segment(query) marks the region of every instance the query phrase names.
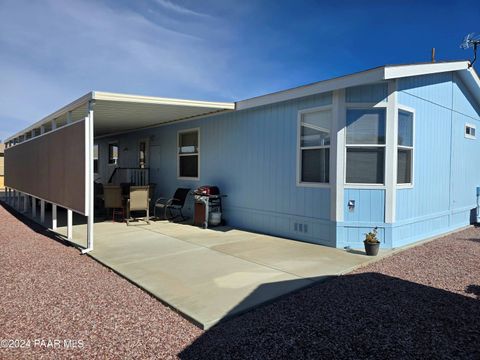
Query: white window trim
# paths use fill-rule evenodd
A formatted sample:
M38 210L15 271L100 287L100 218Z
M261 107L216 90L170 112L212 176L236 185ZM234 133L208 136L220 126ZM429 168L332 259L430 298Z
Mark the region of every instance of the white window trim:
M200 155L201 151L200 140L200 128L199 127L195 128L185 129L177 131L177 141L176 152L177 174L177 179L181 180L200 181L200 163L201 165L200 159L201 159ZM180 140L180 134L185 133L192 132L197 131L198 141L198 147L197 145L198 152L195 154L179 154ZM198 156L197 160L198 176L196 177L184 177L180 176L180 156Z
M387 119L387 108L388 102L381 102L377 103L348 103L344 109L346 118L347 110L353 110L358 109L362 110L369 109L376 109L381 108L385 110L385 144L355 144L349 145L347 142L347 132L345 129L344 140L344 157L343 161L344 171L344 188L351 189L349 188L370 189L386 189L386 173L387 159L386 148L387 132L388 130L386 125ZM368 183L348 183L346 178L347 176L347 149L350 147L359 147L357 148L366 147L381 147L385 148L384 161L384 184ZM346 123L345 128L346 130L347 125Z
M326 146L320 146L308 147L308 149L323 149L327 148L330 149L329 155L330 157L329 159L330 165L333 160L332 157L333 156L332 149L332 125L334 121L336 121L333 117L333 104L304 109L298 111L297 116L297 141L296 172L296 186L299 187L327 188L330 188L332 183L331 180L330 167L329 170L329 183L305 182L301 182L301 153L303 149L307 149L301 147L301 128L302 116L305 114L317 112L322 111L331 111L330 136L330 145Z
M412 150L411 177L411 183L402 183L398 184L396 178L395 180L397 189L408 189L414 187L415 179L415 138L416 134L415 127L416 118L415 109L399 104L397 106L397 111L403 111L412 113L413 117L412 122L412 142L413 146L409 147L410 146L400 146L397 141L397 147L396 152L397 160L398 162L398 149L408 149Z
M476 126L473 124L469 123L465 123L464 128L464 134L465 138L475 140L476 138ZM472 128L475 130L475 135L473 135L467 134L466 129L467 131L467 127Z
M120 152L120 148L118 140L114 141L112 141L108 142L107 149L107 166L112 167L118 167L119 165ZM117 145L118 149L117 156L117 162L115 163L110 163L110 145Z
M388 103L385 101L380 101L382 102L374 103L346 103L346 106L345 104L346 109L352 108L355 109L360 109L379 108L387 108Z

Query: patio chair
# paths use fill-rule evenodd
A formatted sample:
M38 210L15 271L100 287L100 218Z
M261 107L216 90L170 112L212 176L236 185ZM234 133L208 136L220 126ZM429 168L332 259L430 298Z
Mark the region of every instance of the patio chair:
M149 188L149 195L150 199L154 199L155 197L156 183L150 183L148 184Z
M112 209L112 221L115 221L115 216L120 215L123 221L124 213L124 204L123 200L121 187L117 185L103 185L103 192L104 206L107 211L108 216L108 209Z
M185 188L178 188L172 198L169 199L165 198L160 198L156 200L154 208L154 217L158 219L157 212L157 208L160 212L163 208L164 218L167 220L172 221L178 218L181 218L181 222L187 218L183 215L182 210L185 204L186 199L191 189ZM178 212L176 216L173 215L172 211Z
M130 190L129 197L127 200L127 225L129 225L131 221L140 219L144 220L148 224L150 224L150 211L149 206L150 202L149 193L149 186L130 186ZM131 217L131 212L135 212L138 211L146 211L146 217L142 218L135 218Z

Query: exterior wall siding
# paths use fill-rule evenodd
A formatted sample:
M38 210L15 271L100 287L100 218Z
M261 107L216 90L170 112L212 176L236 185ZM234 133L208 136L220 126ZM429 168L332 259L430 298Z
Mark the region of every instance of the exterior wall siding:
M195 188L205 184L218 185L223 193L228 195L224 203L224 216L230 226L331 246L361 248L365 233L377 226L382 248L397 247L468 225L476 202L475 188L480 185L480 167L473 166L476 154L480 152L480 139L472 140L464 138L464 127L466 122L480 126L479 109L461 81L452 73L398 79L398 104L415 109L414 181L413 188L397 188L396 193L396 218L393 224L385 224L385 188L347 188L343 190L344 222L330 221L331 201L330 188L302 187L296 185L297 159L297 116L299 110L332 104L332 93L321 94L304 98L157 127L99 140L100 178L106 183L113 168L107 164L109 141L118 141L120 155L119 167L134 167L138 165L138 144L141 139L149 139L149 162L151 181L157 185L155 197L170 197L177 187ZM177 131L192 128L200 128L200 178L197 182L177 179ZM387 83L345 89L346 103L377 103L387 101ZM187 203L187 213L193 212L193 197ZM355 200L355 208L352 212L348 207L348 200ZM337 149L344 154L345 149Z
M150 181L156 184L156 197L167 197L172 195L177 187L195 188L204 184L217 185L223 193L229 195L224 201L224 216L229 225L244 229L333 246L335 245L335 233L330 221L330 188L301 187L296 185L297 153L297 116L299 110L331 104L332 100L331 92L266 106L234 112L227 113L131 133L99 141L99 156L103 164L107 162L108 142L118 140L120 151L119 167L137 166L137 152L139 139L150 138ZM200 181L177 180L177 132L182 129L200 128ZM103 165L101 177L103 181L108 180L109 166ZM194 198L189 198L186 212L192 212Z
M414 187L410 189L397 189L397 221L392 229L393 246L397 247L463 227L471 223L471 218L476 208L476 187L480 185L480 170L475 164L477 155L480 151L480 143L478 138L474 140L465 138L464 133L465 122L479 126L480 117L478 107L462 82L454 73L444 73L403 79L399 80L399 104L408 106L416 110L415 130L416 134L415 149Z
M345 211L344 216L345 222L358 222L383 223L385 219L384 203L385 199L385 191L382 189L345 189L344 206ZM355 201L355 209L349 209L348 204L350 200Z
M382 243L382 246L387 246L388 237L385 232L385 189L354 189L350 188L345 190L344 201L344 222L337 224L337 247L342 248L347 246L353 248L361 248L363 245L362 241L365 237L365 233L371 231L373 227L378 227L378 237ZM350 200L355 201L355 207L350 210L348 204Z
M340 248L346 247L357 248L363 247L363 240L367 232L371 231L373 227L378 227L378 237L382 243L381 247L390 247L390 237L388 227L385 223L385 189L373 189L353 188L349 187L344 190L344 221L336 224L336 246ZM347 104L373 104L387 101L388 91L388 83L379 83L381 84L366 85L349 88L345 90L345 99ZM355 209L349 209L348 204L350 200L355 201ZM341 151L345 157L345 149L337 149Z
M355 87L347 88L345 97L347 103L371 103L386 102L388 94L388 87L386 83L380 83L378 84L357 86Z

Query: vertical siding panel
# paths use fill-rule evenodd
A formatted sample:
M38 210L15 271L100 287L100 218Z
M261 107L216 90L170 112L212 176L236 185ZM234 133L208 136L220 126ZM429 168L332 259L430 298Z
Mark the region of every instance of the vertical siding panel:
M323 94L242 111L222 114L127 134L117 138L131 149L129 156L121 156L125 166L132 166L136 155L133 146L141 136L154 136L151 146L152 181L157 183L158 195L171 196L176 188L180 186L196 187L202 184L219 185L228 196L225 200L225 212L231 225L308 241L332 244L329 233L329 225L330 200L329 189L296 187L297 143L297 114L300 109L329 104L331 100L331 94ZM199 127L201 144L200 181L178 180L176 176L176 152L177 130ZM293 226L295 222L308 225L308 233L293 232ZM189 199L189 210L193 209L193 199ZM108 140L104 139L102 149Z
M470 210L475 207L475 189L480 183L480 168L475 165L480 148L479 140L469 140L464 137L464 126L466 122L475 123L480 122L479 108L457 76L450 73L402 79L400 83L399 103L416 109L415 176L415 185L413 189L397 190L397 220L401 222L396 239L397 246L459 227L469 223Z
M348 88L346 90L346 101L349 103L372 103L383 102L387 101L388 91L388 87L387 83L381 83L379 84L369 85L365 85Z

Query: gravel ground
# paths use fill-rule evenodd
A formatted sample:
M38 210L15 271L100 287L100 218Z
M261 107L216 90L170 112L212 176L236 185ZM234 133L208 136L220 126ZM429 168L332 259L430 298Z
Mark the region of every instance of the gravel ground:
M16 339L31 340L30 347L19 349L0 349L0 358L14 359L37 358L103 358L107 359L122 358L153 358L157 359L172 358L202 333L198 328L138 288L87 256L81 256L78 250L64 245L35 231L43 231L37 227L32 230L0 206L0 339ZM82 340L83 348L65 349L63 340ZM61 340L61 345L47 348L49 340ZM35 339L47 341L34 344Z
M296 293L203 332L153 298L88 257L79 255L78 251L43 235L38 228L30 229L0 206L0 339L32 339L31 347L22 349L0 349L0 358L155 358L160 359L178 357L185 359L279 359L283 358L340 359L384 359L451 358L480 359L480 229L472 228L400 253L345 275ZM83 340L82 349L47 348L42 343L34 346L34 339Z
M179 355L184 359L204 358L213 359L270 359L289 358L336 359L480 359L480 229L472 228L408 250L362 268L350 274L339 277L297 293L225 323L208 331Z

